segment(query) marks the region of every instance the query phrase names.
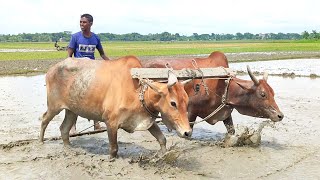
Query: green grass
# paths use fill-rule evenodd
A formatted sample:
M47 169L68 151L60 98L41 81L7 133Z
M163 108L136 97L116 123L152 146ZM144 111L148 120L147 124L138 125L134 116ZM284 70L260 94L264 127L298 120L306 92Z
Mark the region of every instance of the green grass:
M182 55L209 54L213 51L219 50L226 53L237 52L260 52L283 51L320 51L320 42L303 40L297 41L270 41L253 40L249 41L208 41L186 42L103 42L102 44L106 52L109 57L119 57L127 55L146 56L159 56ZM48 43L44 42L42 43L0 43L0 60L22 60L45 59L63 59L67 57L67 51L55 51L54 42ZM31 52L1 52L1 49L26 49L49 50L53 51ZM67 46L67 42L58 44L61 46ZM98 51L95 57L99 57Z

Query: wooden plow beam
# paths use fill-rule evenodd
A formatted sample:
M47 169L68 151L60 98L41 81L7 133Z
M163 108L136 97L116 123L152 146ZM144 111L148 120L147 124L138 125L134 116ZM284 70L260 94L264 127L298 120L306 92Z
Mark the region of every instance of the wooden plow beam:
M132 68L131 70L131 74L132 78L152 79L155 80L167 80L169 71L173 72L177 77L180 80L184 80L192 78L194 79L211 78L226 77L233 76L237 75L235 71L228 68L221 67L218 67L214 68L209 68L189 69L174 70L171 68Z

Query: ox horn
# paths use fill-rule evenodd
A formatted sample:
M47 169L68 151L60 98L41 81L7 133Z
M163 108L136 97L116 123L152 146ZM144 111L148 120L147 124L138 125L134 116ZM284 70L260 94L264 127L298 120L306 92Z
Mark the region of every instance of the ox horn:
M168 72L168 80L167 87L170 88L174 85L175 85L178 80L175 74L170 70Z
M192 81L192 79L188 79L183 81L180 83L183 85L185 85Z
M268 72L264 72L263 78L266 82L268 78Z
M160 93L160 89L156 86L147 80L142 80L144 84L145 83L146 84L152 89L158 93Z
M259 82L255 76L253 74L248 64L247 66L247 70L250 77L256 86L257 85L259 84Z

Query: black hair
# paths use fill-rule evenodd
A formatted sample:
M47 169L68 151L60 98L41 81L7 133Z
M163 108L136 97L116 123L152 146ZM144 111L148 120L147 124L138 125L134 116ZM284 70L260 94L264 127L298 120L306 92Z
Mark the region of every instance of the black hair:
M89 22L93 22L93 18L92 15L88 14L85 14L81 15L81 18L85 17L86 18L87 18Z

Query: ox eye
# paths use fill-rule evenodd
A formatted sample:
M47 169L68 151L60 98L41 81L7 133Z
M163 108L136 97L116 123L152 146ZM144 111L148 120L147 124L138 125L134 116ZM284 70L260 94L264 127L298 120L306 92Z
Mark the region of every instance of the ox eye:
M177 106L175 102L173 101L171 101L171 106L172 106L176 108L177 108Z
M261 92L260 94L262 98L263 96L263 98L267 96L266 95L265 92Z

